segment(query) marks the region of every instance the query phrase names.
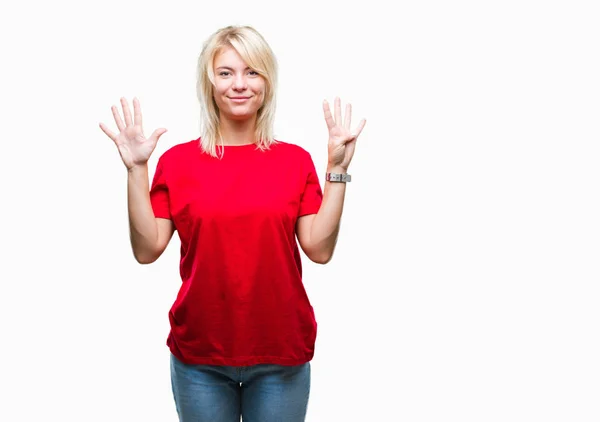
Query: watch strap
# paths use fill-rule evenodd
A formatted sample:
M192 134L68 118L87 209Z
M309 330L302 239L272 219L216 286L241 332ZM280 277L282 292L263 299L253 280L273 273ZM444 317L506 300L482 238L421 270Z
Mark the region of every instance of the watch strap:
M326 175L326 181L337 182L341 182L345 183L351 181L351 175L349 174L343 173L345 174L339 173L335 173L327 172Z

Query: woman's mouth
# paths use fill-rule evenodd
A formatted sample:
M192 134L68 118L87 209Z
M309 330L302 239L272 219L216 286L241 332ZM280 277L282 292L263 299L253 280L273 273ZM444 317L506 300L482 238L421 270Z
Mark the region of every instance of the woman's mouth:
M232 102L237 103L242 103L248 100L251 97L229 97Z

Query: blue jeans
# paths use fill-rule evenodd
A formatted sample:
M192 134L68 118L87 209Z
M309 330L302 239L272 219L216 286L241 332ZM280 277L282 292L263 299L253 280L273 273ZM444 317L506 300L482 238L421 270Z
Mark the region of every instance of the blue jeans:
M308 404L310 385L310 362L295 366L286 366L271 364L261 364L243 367L208 365L187 365L171 354L171 380L173 393L180 422L239 422L241 417L244 422L304 422Z

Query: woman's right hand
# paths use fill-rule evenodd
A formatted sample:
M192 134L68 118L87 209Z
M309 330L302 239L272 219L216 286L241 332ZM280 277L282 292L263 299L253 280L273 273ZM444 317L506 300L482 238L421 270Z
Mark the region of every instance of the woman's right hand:
M125 98L121 98L121 104L123 111L124 123L116 106L112 106L112 111L119 133L116 134L111 131L102 123L100 123L100 128L116 145L123 161L128 170L131 170L137 166L146 164L155 148L159 138L168 130L164 128L156 129L149 138L145 138L142 127L142 114L138 98L133 98L134 114L133 122L128 104Z

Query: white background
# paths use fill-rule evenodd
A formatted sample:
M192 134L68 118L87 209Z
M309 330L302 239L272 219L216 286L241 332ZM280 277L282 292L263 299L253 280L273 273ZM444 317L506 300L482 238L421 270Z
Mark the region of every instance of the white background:
M301 145L311 153L322 178L325 171L327 133L320 103L337 95L353 104L355 121L368 118L352 163L340 238L333 261L322 267L305 259L305 284L319 324L307 421L477 421L600 421L600 196L599 134L600 126L600 16L592 1L414 1L385 6L383 2L167 2L117 1L96 2L30 2L2 9L2 138L0 176L3 190L2 207L0 421L176 421L168 367L168 313L180 283L178 271L179 240L176 234L164 255L152 266L137 265L129 246L126 200L126 172L114 144L97 128L100 121L115 127L109 108L121 98L140 97L147 136L157 127L168 127L150 162L151 177L159 155L169 147L198 137L198 107L195 95L195 65L203 41L216 29L231 24L251 24L267 38L279 60L280 78L276 132L279 139Z

